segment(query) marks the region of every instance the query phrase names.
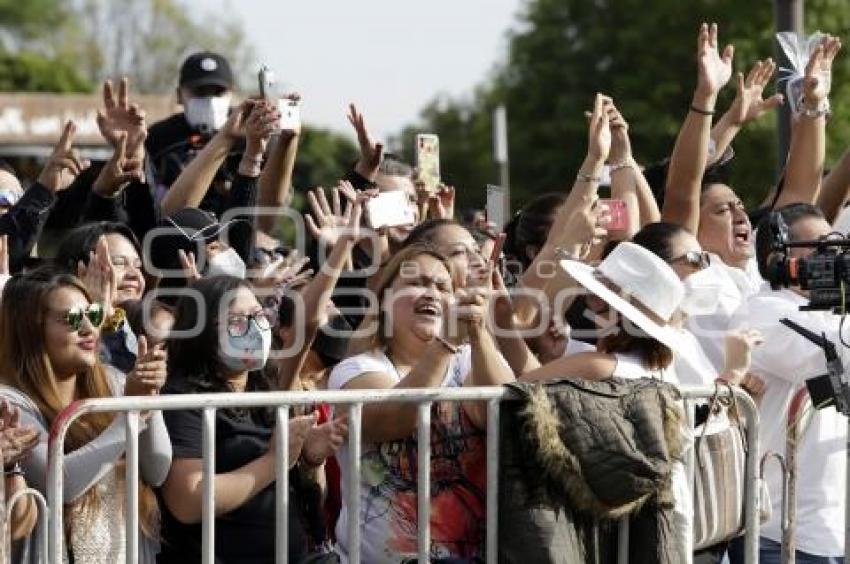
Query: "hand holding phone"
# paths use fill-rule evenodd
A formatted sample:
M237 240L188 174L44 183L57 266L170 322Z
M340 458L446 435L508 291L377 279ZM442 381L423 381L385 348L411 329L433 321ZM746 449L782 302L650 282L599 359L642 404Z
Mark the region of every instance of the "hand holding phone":
M610 218L609 222L605 225L606 229L610 231L623 231L628 229L629 225L629 219L627 207L625 201L618 199L600 199L597 204L607 206Z

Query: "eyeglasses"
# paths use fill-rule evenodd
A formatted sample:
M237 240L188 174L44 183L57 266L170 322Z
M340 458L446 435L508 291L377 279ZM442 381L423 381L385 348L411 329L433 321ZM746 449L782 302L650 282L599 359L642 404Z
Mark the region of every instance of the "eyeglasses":
M84 308L80 306L73 307L63 314L61 319L72 331L79 331L82 326L84 318L87 318L91 325L96 328L100 327L104 320L104 309L101 303L93 303Z
M241 337L248 333L250 326L252 319L260 330L269 330L271 326L269 320L264 311L260 310L252 314L232 314L227 316L227 332L232 337Z
M674 259L670 262L678 262L683 261L695 268L704 269L710 266L711 261L709 252L703 251L690 251L681 256Z

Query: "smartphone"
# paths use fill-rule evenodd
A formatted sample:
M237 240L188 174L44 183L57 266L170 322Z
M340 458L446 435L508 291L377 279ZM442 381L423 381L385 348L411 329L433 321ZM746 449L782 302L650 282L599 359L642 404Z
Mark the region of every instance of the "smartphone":
M502 254L502 250L507 236L505 233L499 233L496 238L494 246L489 261L495 265L500 259Z
M273 88L275 82L274 73L265 65L263 65L258 74L259 91L261 98L270 99L274 97Z
M425 183L425 185L430 193L435 193L440 182L439 147L439 137L435 134L417 134L415 141L416 145L415 150L415 161L419 176L419 180Z
M629 225L629 219L627 207L625 201L618 199L600 199L598 204L607 206L609 211L610 220L605 227L610 231L622 231L628 229Z
M381 193L367 201L366 207L369 219L370 228L377 229L384 227L392 227L410 225L415 222L415 213L407 192L399 190Z
M289 98L283 98L279 100L279 108L281 117L279 126L281 130L289 130L293 131L300 130L301 122L301 101Z
M504 227L506 221L505 212L505 188L493 185L486 185L486 221L494 224L497 232L501 232Z

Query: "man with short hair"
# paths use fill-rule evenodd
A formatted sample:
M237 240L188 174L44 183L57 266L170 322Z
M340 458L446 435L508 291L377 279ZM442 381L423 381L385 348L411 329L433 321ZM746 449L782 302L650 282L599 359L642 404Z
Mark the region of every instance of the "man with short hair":
M787 413L792 398L805 382L826 372L825 356L822 349L778 322L787 317L802 326L835 342L846 367L850 365L850 351L839 343L840 317L829 311L800 311L799 307L808 304L808 293L798 287L773 290L766 284L759 293L751 297L732 318L731 327L745 326L762 332L764 343L753 350L750 372L763 380L765 385L760 404L760 452L785 452ZM813 411L811 422L798 445L796 561L801 564L836 564L843 561L844 544L845 490L847 419L832 407ZM777 464L768 464L765 473L771 496L772 518L761 529L760 563L765 564L779 563L781 554L781 512L782 475ZM819 209L809 204L791 204L778 211L788 227L791 241L822 240L833 231ZM770 278L768 257L773 253L771 231L763 220L758 230L756 244L759 267L763 276ZM812 248L794 248L788 254L799 259L813 254Z

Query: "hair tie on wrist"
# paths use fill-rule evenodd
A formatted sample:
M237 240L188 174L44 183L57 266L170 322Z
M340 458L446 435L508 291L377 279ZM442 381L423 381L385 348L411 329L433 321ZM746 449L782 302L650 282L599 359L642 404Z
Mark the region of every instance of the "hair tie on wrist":
M690 111L692 111L699 114L708 116L712 116L715 114L715 110L706 110L699 108L698 108L693 105L690 106Z

